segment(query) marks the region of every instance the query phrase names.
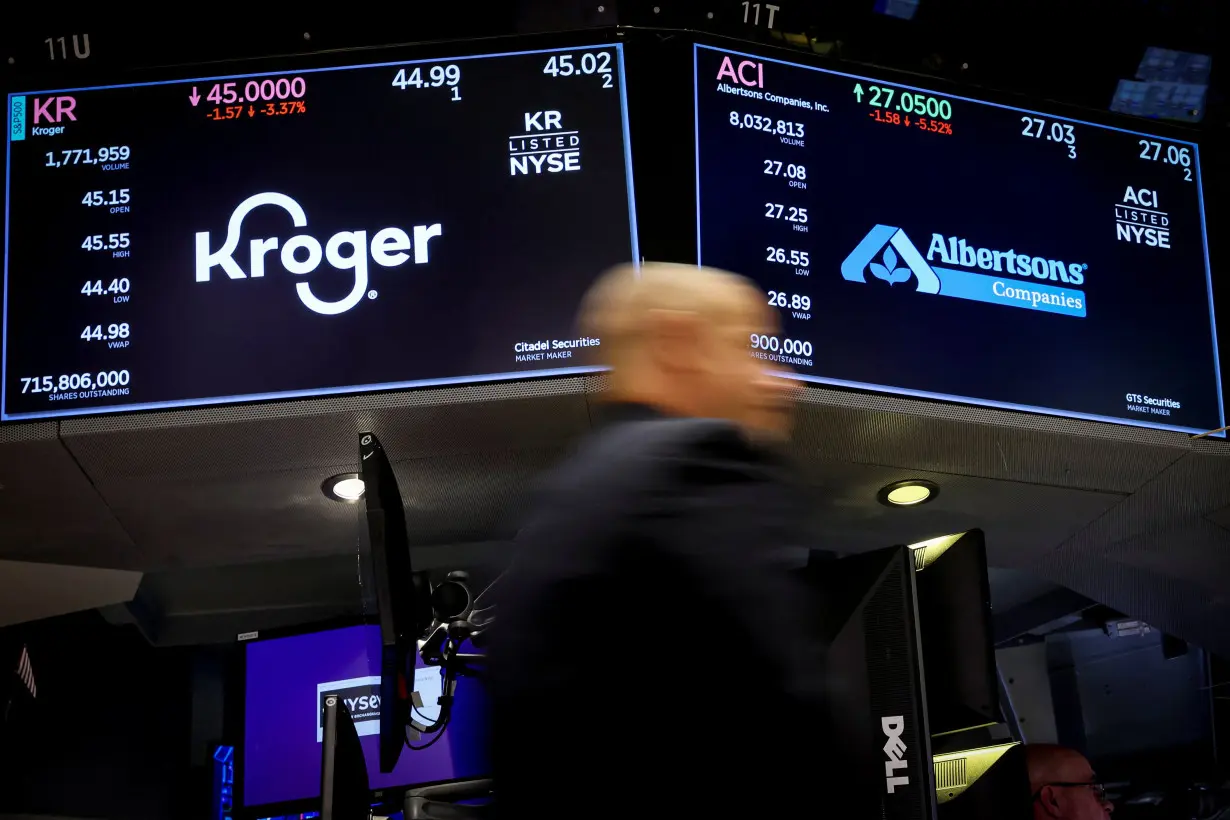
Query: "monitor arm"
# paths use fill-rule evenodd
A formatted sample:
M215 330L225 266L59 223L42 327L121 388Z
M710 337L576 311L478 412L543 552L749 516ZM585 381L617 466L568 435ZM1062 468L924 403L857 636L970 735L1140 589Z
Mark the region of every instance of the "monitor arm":
M412 719L407 729L407 737L417 741L424 734L432 734L444 730L450 719L458 679L463 676L482 678L486 663L486 656L480 653L462 652L461 647L468 640L476 650L486 646L489 628L494 622L493 608L475 609L466 572L450 572L445 581L433 588L431 594L433 622L418 643L419 655L425 666L442 668L443 674L443 691L439 700L440 714L430 726ZM422 707L421 695L417 691L412 695L416 706Z
M429 786L408 790L404 799L404 820L472 820L489 816L491 808L487 805L460 805L459 801L489 798L493 791L493 781L489 779L476 779Z

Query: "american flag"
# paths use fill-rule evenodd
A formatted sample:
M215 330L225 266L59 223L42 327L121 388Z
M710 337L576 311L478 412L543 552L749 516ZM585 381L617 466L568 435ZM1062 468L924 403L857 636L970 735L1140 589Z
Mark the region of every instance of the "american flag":
M16 674L24 684L32 697L37 697L37 687L28 652L28 648L23 644L16 669Z

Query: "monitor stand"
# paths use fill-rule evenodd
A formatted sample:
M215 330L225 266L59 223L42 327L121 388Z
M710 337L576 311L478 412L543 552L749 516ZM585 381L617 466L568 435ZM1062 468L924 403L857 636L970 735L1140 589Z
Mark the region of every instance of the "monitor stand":
M493 779L486 778L459 781L411 789L406 792L404 802L404 820L474 820L491 816L491 807L487 805L461 805L457 802L489 797L493 790Z

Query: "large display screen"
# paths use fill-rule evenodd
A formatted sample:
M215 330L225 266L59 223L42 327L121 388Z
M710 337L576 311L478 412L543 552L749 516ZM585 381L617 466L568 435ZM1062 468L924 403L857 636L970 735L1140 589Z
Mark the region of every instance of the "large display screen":
M350 710L366 758L369 783L374 790L489 775L483 732L485 705L481 684L469 679L460 679L450 724L435 743L423 750L404 749L393 773L379 772L380 674L381 642L379 626L359 626L251 642L245 646L244 733L239 759L242 776L242 803L247 807L274 805L320 798L323 697L331 692L339 694ZM425 704L415 718L426 724L438 719L441 680L439 668L417 668L414 684ZM425 745L435 735L424 737L418 745Z
M12 94L8 98L4 347L0 416L9 419L299 396L583 370L581 354L598 341L574 335L573 315L583 293L602 269L638 258L621 45L587 47Z
M1187 142L697 44L694 54L700 263L744 274L758 282L782 317L781 335L750 338L754 354L813 382L1189 432L1205 432L1225 425L1218 366L1198 146Z

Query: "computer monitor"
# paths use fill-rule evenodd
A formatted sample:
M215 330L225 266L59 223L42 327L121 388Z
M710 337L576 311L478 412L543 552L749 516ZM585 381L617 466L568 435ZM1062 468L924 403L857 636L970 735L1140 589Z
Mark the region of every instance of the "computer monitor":
M382 698L382 643L380 626L373 624L356 624L282 634L263 633L259 638L242 642L242 735L236 751L236 794L244 818L274 817L314 810L320 799L323 700L331 693L340 694L349 711L364 753L373 799L399 806L403 789L490 775L486 736L486 693L480 681L463 678L458 682L452 720L446 733L423 741L429 748L404 752L391 774L378 771ZM411 685L422 697L420 720L431 721L439 716L438 698L442 695L440 670L416 660Z
M843 817L873 820L928 820L933 817L935 801L915 589L914 554L905 547L894 547L834 560L812 559L803 573L818 606L818 639L826 645L827 683L832 739L834 775L845 785L840 798Z
M937 801L937 819L942 820L1033 820L1032 799L1024 747L1016 741L934 756L934 771Z
M412 680L417 642L431 623L430 593L426 577L413 571L401 494L391 464L378 438L368 431L359 436L360 477L364 480L367 530L380 625L382 652L379 770L385 773L394 771L406 741L406 729L411 717Z
M918 609L926 683L928 726L933 737L994 724L1001 720L998 683L994 653L989 580L984 536L981 530L975 529L966 532L935 538L911 545L916 575Z
M370 817L371 797L363 752L355 726L341 694L328 692L323 699L322 714L323 739L321 746L321 820L366 820Z

